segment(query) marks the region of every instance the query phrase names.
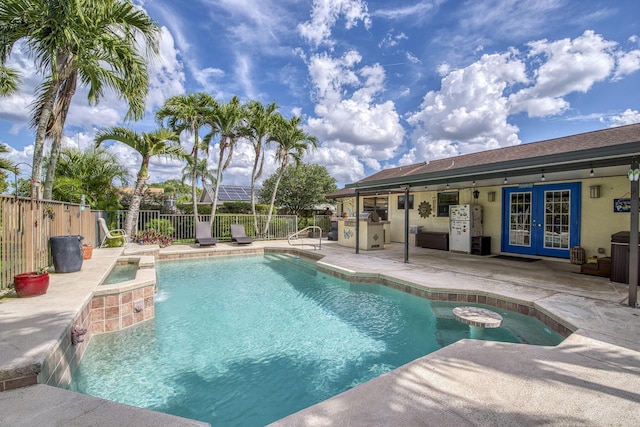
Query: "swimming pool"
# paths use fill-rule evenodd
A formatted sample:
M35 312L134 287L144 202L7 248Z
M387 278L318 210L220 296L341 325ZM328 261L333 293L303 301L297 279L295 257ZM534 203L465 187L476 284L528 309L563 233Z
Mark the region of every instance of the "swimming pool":
M108 285L115 284L135 279L137 271L140 269L138 263L126 262L122 263L116 264L109 274L106 278L102 285Z
M115 401L209 422L213 425L264 425L358 385L408 362L468 336L468 327L454 320L451 309L460 304L430 301L379 285L350 283L317 272L309 261L293 257L256 256L158 262L159 292L156 299L155 319L117 333L94 336L72 379L70 389ZM503 327L486 331L484 339L554 345L563 339L532 318L497 309L505 319Z

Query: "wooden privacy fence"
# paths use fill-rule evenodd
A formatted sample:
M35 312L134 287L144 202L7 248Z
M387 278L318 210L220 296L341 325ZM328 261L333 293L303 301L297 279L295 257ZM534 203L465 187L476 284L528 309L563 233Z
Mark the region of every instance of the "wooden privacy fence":
M0 294L7 291L15 274L33 271L41 267L47 267L52 265L52 261L49 240L50 236L79 235L84 237L83 243L94 245L96 240L96 220L94 215L87 206L53 201L42 201L5 195L0 195Z

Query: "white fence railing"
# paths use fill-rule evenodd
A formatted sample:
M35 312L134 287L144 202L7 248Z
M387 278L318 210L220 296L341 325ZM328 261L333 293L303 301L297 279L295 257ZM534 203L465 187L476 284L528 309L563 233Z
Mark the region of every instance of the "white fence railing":
M256 219L259 231L256 232L255 221L253 215L247 214L217 214L212 229L212 235L220 241L231 241L230 224L244 224L246 234L256 239L287 239L289 235L298 231L298 221L296 215L273 215L266 235L262 234L267 220L267 215L258 215ZM142 230L150 228L154 228L165 234L170 236L177 240L190 240L195 238L194 216L190 214L162 214L158 211L140 211L138 217L137 230ZM102 212L111 228L123 228L127 212L123 211ZM198 220L208 222L211 215L198 215Z

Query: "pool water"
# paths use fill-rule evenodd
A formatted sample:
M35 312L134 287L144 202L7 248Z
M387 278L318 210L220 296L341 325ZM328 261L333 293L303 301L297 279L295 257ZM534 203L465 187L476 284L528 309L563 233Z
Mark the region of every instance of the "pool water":
M107 285L119 283L135 279L137 271L139 270L139 265L136 263L126 263L124 264L116 264L105 280L101 285Z
M452 309L459 304L430 301L379 285L349 283L317 272L310 261L277 255L158 262L159 292L156 298L155 319L117 333L94 336L73 377L70 389L115 401L221 425L255 426L269 423L349 389L469 335L469 328L454 319ZM483 339L548 345L556 345L563 339L537 321L525 316L493 308L504 317L503 327L486 331Z

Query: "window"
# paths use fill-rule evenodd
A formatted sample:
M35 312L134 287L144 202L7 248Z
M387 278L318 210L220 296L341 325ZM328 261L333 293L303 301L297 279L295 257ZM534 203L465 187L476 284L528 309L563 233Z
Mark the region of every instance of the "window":
M380 220L388 220L388 197L367 197L363 198L363 212L376 212L380 218Z
M397 205L399 210L404 210L405 208L405 197L404 195L400 195L398 196ZM414 207L414 195L409 195L408 198L408 209L413 209Z
M449 205L457 205L459 201L459 192L444 192L442 193L438 193L437 198L437 217L449 217Z

